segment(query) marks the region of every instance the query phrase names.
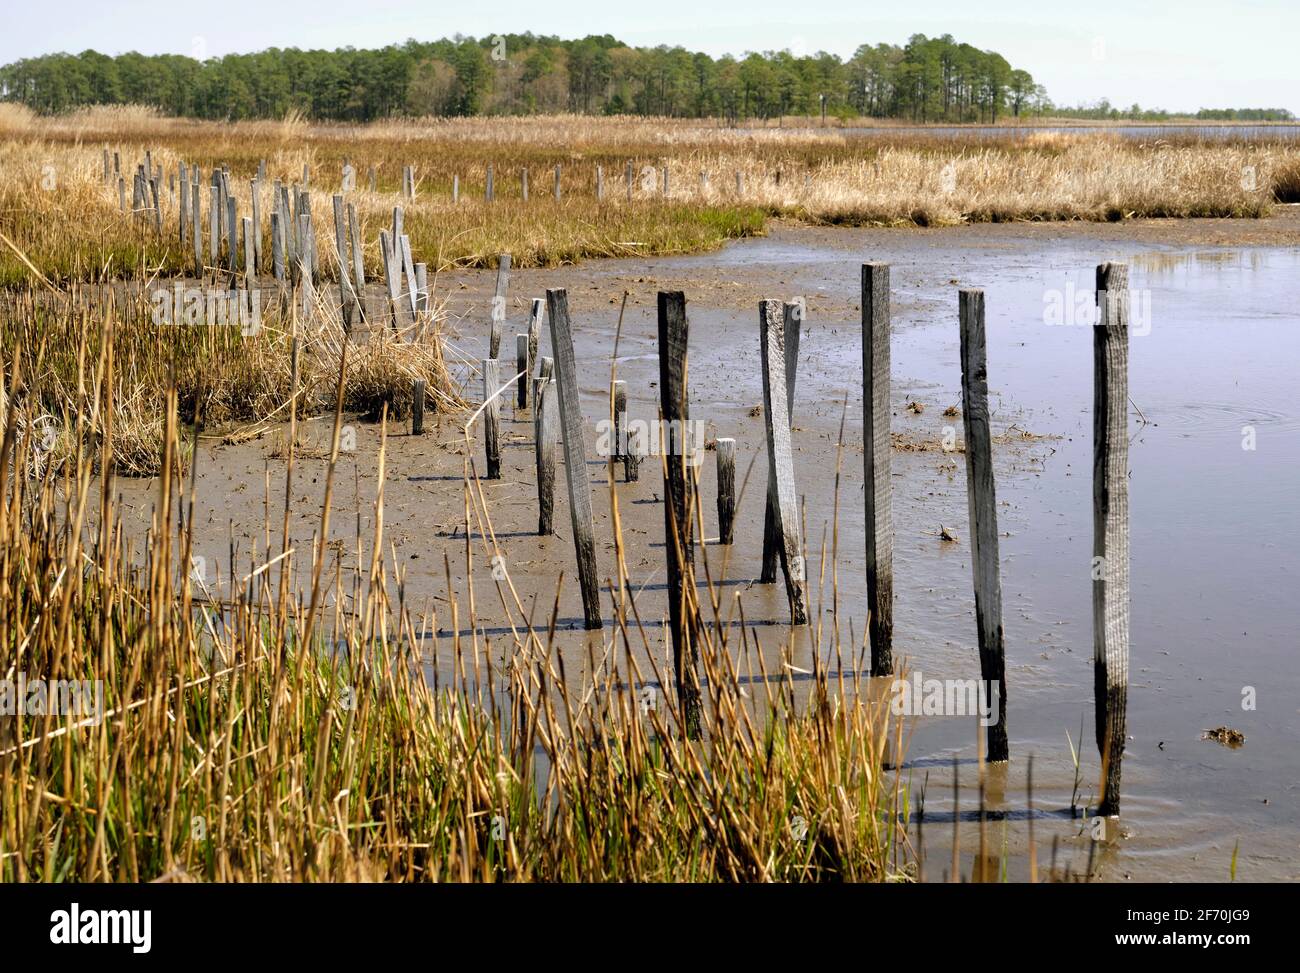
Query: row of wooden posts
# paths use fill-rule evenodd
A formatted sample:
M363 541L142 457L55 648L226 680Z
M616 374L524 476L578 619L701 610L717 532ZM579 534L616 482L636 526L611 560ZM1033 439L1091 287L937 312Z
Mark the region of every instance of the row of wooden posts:
M250 289L257 285L260 273L269 269L277 285L302 285L306 302L322 276L306 165L302 184L283 185L278 179L271 184L270 240L271 254L269 262L263 253L262 192L266 183L264 161L249 184L249 216L241 217L228 166L214 167L211 173L205 254L201 167L180 162L167 188L177 204L177 237L182 245L192 247L194 277L222 274ZM388 316L394 325L416 319L429 308L427 264L414 261L410 240L403 228L403 207L394 206L391 229L380 230L380 251L388 302ZM362 246L362 230L355 206L340 193L332 196L336 274L340 290L340 306L347 326L365 319L366 278ZM163 171L154 167L148 151L133 178L132 213L163 235L160 193ZM118 155L104 150L105 182L117 179L120 207L125 213L125 183Z
M139 216L152 216L158 233L163 232L159 200L163 176L162 167L153 168L150 152L146 152L146 162L140 165L134 175L131 211ZM104 182L117 184L120 210L126 212L125 183L118 152L111 153L103 148ZM178 180L176 172L167 176L168 189L182 211L192 205L185 191L186 180L183 163ZM403 165L400 192L403 199L413 202L417 199L418 183L413 165ZM636 184L645 180L631 160L624 166L623 181L627 201L632 201ZM660 197L670 197L670 167L663 165L654 168L654 189ZM497 196L497 177L494 165L487 165L485 172L483 199L491 203ZM355 169L350 162L344 161L339 191L345 193L356 189ZM598 202L606 197L605 167L598 163L594 168L594 192ZM222 165L220 178L214 175L213 186L222 190L222 202L229 198L230 167ZM555 164L553 171L553 187L551 193L557 202L563 199L563 164ZM519 170L518 181L520 198L526 202L530 197L529 168L523 167ZM266 163L261 160L252 195L254 209L257 204L256 184L266 182ZM453 175L451 197L453 203L459 203L461 196L461 181L459 175ZM735 194L741 197L745 191L745 175L737 170L734 174ZM371 165L368 170L368 187L371 192L377 192L377 169ZM698 174L700 192L708 192L710 175L702 169ZM306 192L310 184L309 167L304 164L300 190ZM779 187L787 176L778 168L770 178ZM297 198L300 184L294 184L294 215L298 213ZM811 175L804 174L805 186L811 183ZM277 180L276 196L278 205L279 184ZM254 223L260 225L254 212ZM289 232L296 232L296 223ZM224 222L224 211L220 218Z
M1093 587L1096 735L1104 770L1100 814L1118 814L1121 760L1126 737L1129 589L1127 438L1128 278L1126 264L1107 263L1097 269L1096 288L1100 314L1094 333L1094 536ZM488 358L482 363L484 443L487 478L500 478L500 399L513 385L519 409L532 403L541 535L554 531L555 443L562 443L585 627L602 627L592 514L571 322L565 289L547 290L545 301L553 358L536 357L543 299L531 301L528 330L516 337L515 379L502 384L499 355L510 260L504 254L494 297ZM997 512L988 393L984 291L962 288L958 294L962 403L977 641L982 682L997 687L998 719L986 728L986 759L996 762L1010 759L1006 720L1006 676ZM890 274L886 263L868 263L861 268L866 593L872 677L893 675L893 551L890 413ZM768 467L761 583L775 583L778 564L784 577L793 626L808 622L808 594L791 447L791 420L803 316L803 303L764 300L758 309ZM677 691L688 729L699 731L700 694L694 659L700 620L694 598L692 515L696 483L687 469L683 437L664 449L664 500L669 606ZM667 430L681 430L689 419L686 367L689 330L684 293L672 290L658 294L659 412ZM736 440L719 438L716 453L720 544L734 542ZM626 435L627 384L616 380L612 389L616 462L622 462L625 482L636 482L643 445Z

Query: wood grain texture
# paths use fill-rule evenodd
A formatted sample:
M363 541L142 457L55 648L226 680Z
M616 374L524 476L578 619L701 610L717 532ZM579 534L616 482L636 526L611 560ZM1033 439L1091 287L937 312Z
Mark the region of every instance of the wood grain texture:
M1129 313L1128 266L1119 262L1099 265L1096 276L1099 318L1094 330L1094 451L1093 484L1094 525L1092 587L1094 643L1094 686L1096 738L1103 767L1103 789L1098 812L1105 816L1119 813L1122 760L1127 735L1126 720L1129 657L1130 559L1128 475L1128 329Z
M890 298L889 265L881 263L869 263L862 266L862 304L863 421L868 631L872 660L871 670L873 677L893 674L892 646L894 601L890 411Z
M785 303L783 307L785 342L785 371L787 396L786 400L792 427L800 340L803 323L803 301ZM760 583L775 583L782 542L779 528L773 484L769 477L769 488L765 508Z
M559 412L579 580L584 608L584 626L589 630L602 628L591 499L583 437L583 423L567 296L565 289L547 289L547 313L549 317L558 397Z
M411 423L411 434L417 436L422 435L424 430L424 415L426 392L426 382L420 378L413 381Z
M781 534L781 555L793 625L804 625L807 621L806 573L803 559L791 449L785 366L784 309L781 301L760 301L760 343L764 396L764 416L769 464L769 495L776 495L776 512Z
M736 443L734 438L717 438L716 445L717 505L719 529L719 544L728 545L733 544L736 499L735 482Z
M987 687L997 687L998 720L986 728L986 759L992 763L1009 760L1006 720L1005 652L1000 579L999 547L988 394L983 290L963 289L959 292L960 352L962 371L962 410L965 444L970 539L981 677Z
M554 381L549 379L537 385L535 408L535 445L539 507L539 519L538 534L544 536L554 534L555 443L558 436L558 414L557 391Z
M689 325L684 294L678 290L657 294L660 410L668 442L664 444L664 490L665 540L670 624L674 651L675 686L687 736L693 739L700 736L702 711L696 656L698 616L694 587L693 478L685 453L687 438L684 430L689 419L688 378L688 353Z

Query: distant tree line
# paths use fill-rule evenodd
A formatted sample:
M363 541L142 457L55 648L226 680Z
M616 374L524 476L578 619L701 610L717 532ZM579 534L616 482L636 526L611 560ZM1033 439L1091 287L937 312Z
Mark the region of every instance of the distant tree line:
M569 40L527 33L475 38L461 36L429 42L411 41L374 50L271 49L204 60L178 55L53 54L20 60L0 68L0 96L47 114L90 105L147 104L173 115L225 120L278 117L295 110L312 119L361 122L401 115L523 114L565 112L749 119L790 115L891 118L922 122L995 122L1004 117L1060 113L1028 72L1013 68L1001 55L944 37L912 36L905 45L861 45L848 61L824 52L803 56L784 50L715 58L678 47L633 48L608 35ZM1112 117L1109 104L1066 111L1081 117Z

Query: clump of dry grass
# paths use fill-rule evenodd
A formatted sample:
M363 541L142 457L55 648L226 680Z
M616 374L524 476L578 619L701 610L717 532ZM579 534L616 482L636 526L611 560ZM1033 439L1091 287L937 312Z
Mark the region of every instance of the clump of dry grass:
M301 298L287 293L267 300L260 331L245 335L238 325L183 326L154 323L151 286L135 287L121 283L57 291L26 290L0 294L0 312L8 324L0 338L0 360L18 365L22 380L21 405L25 423L43 417L53 437L38 453L47 470L58 472L65 464L75 468L79 454L93 461L98 450L76 451L73 430L83 421L83 438L93 445L111 434L117 472L129 475L157 474L164 452L165 389L176 387L178 417L187 424L201 423L205 435L225 436L232 425L286 422L292 393L295 337L297 343L298 415L318 414L335 409L339 366L345 345L342 315L321 296L308 319L301 317ZM386 402L393 413L407 410L414 379L425 380L431 409L454 411L464 404L445 358L442 309L436 302L418 323L418 334L377 326L347 343L350 366L343 389L343 409L377 416ZM111 348L116 368L112 411L97 411L91 407L100 390L84 385L84 364ZM178 446L181 467L188 463L189 440Z

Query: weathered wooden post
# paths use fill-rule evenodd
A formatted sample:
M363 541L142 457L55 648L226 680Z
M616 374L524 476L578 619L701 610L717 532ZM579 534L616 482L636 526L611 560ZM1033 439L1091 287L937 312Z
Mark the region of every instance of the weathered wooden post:
M803 321L803 301L783 303L786 394L787 409L791 427L793 422L793 406L795 397L799 347ZM776 498L773 490L769 489L765 510L760 583L775 583L782 542L780 531L780 522L776 510ZM773 486L769 477L769 487Z
M670 195L669 182L669 168L666 163L662 168L662 177L661 194L665 199Z
M239 251L238 244L239 225L236 198L232 195L226 198L226 215L228 235L227 247L228 271L233 276L237 272Z
M344 198L341 193L331 195L332 212L338 268L341 306L347 311L351 309L350 290L351 262L349 254L345 220Z
M540 325L545 306L544 300L540 298L534 298L531 302L528 330L528 373L531 379L535 370L535 364L538 359L538 353L540 334Z
M603 169L601 165L596 165L596 198L598 202L603 201Z
M285 263L284 230L281 210L277 208L271 212L271 231L272 243L273 271L276 281L283 284L285 279Z
M366 315L364 305L365 281L364 258L361 243L360 227L354 203L347 203L347 210L348 227L352 254L355 292L357 296L356 308L361 320L365 321Z
M187 233L189 228L188 207L190 194L187 168L185 162L179 162L180 188L177 198L178 206L178 239L183 248L187 241ZM105 168L107 177L107 157L105 157Z
M992 463L983 290L963 289L959 291L960 336L962 375L962 412L964 432L972 560L981 676L989 703L997 693L998 721L986 728L986 759L992 763L1009 760L1006 716L1005 650L1002 613L995 485Z
M191 203L190 208L191 227L190 232L190 242L193 248L194 258L195 278L201 278L203 273L202 250L202 228L200 207L201 187L196 180L189 189Z
M499 256L495 290L491 306L491 321L489 343L489 357L498 358L502 337L502 330L506 319L507 295L511 263L511 254L502 252Z
M893 618L891 437L890 428L890 298L889 265L882 263L867 263L862 266L862 342L865 514L866 536L867 624L872 659L871 672L874 677L893 674L892 647Z
M500 479L500 397L496 394L500 386L499 362L495 359L490 358L483 361L483 379L485 408L483 418L487 479Z
M376 192L377 184L377 173L376 169L373 165L368 167L368 188L371 193Z
M558 391L558 402L570 503L570 509L584 610L584 623L587 630L602 628L591 500L583 439L580 396L566 293L565 289L547 289L547 302Z
M452 189L452 201L454 205L459 203L459 176L458 175L453 175Z
M110 181L110 161L109 152L106 147L102 149L103 159L103 180L107 185Z
M126 213L126 203L125 182L124 177L119 176L117 181L118 185L119 212Z
M1094 450L1093 509L1094 531L1092 573L1094 648L1094 687L1096 736L1103 767L1099 815L1108 816L1119 814L1122 757L1125 747L1129 652L1130 573L1128 473L1128 361L1129 281L1126 263L1104 263L1097 268L1096 282L1099 319L1094 331Z
M627 423L627 396L626 381L617 379L613 384L613 420L614 424L610 459L615 462L623 461L626 451ZM626 477L626 465L624 471Z
M538 534L544 536L553 534L555 463L555 444L558 432L557 390L554 381L549 378L538 382L535 392L535 445L539 507L539 519Z
M256 180L250 182L250 195L254 246L253 250L254 256L254 268L260 268L263 264L263 254L261 224L260 187L260 182Z
M426 395L426 382L422 379L416 379L413 383L411 423L411 434L417 436L423 434L425 401Z
M521 171L521 198L523 202L527 202L529 197L528 172L527 167L523 167Z
M632 161L628 160L625 167L625 175L626 197L627 201L631 203L633 196L634 172L634 167Z
M735 484L736 443L734 438L717 438L716 443L717 503L719 526L719 544L732 545L734 536L734 521L736 501Z
M390 240L388 230L383 228L380 232L380 248L384 271L389 307L389 316L391 325L395 330L398 326L398 316L400 277L400 264L395 257L394 248Z
M665 541L670 622L673 642L675 686L687 736L693 739L700 736L702 708L696 658L698 622L694 588L693 480L686 454L688 440L689 406L687 383L689 325L684 294L678 291L658 293L658 326L660 411L667 441L663 448L665 464L664 478Z
M800 625L807 623L805 578L790 439L790 422L786 399L784 313L782 301L765 300L760 303L761 340L760 345L764 385L764 415L769 462L769 494L776 495L776 513L782 541L780 550L793 624Z
M256 264L254 253L252 221L251 217L242 217L242 226L244 253L244 275L246 288L250 291L257 278Z
M516 337L516 369L518 374L516 404L518 410L526 409L529 403L528 392L528 386L531 379L528 370L528 333L518 333Z
M216 270L220 266L219 262L220 240L219 230L221 203L220 188L214 185L210 191L209 228L209 264Z
M485 198L488 203L494 201L494 171L492 165L488 165L486 172L486 179Z
M415 265L415 282L417 298L417 312L422 314L428 311L429 297L427 270L427 263L421 262Z
M400 240L400 253L408 289L408 301L412 320L418 314L418 291L412 252L409 235L403 234Z
M738 170L735 174L736 194L739 197L743 196L743 174Z
M555 167L554 182L554 195L557 202L561 200L562 195L561 186L561 165L557 164Z

